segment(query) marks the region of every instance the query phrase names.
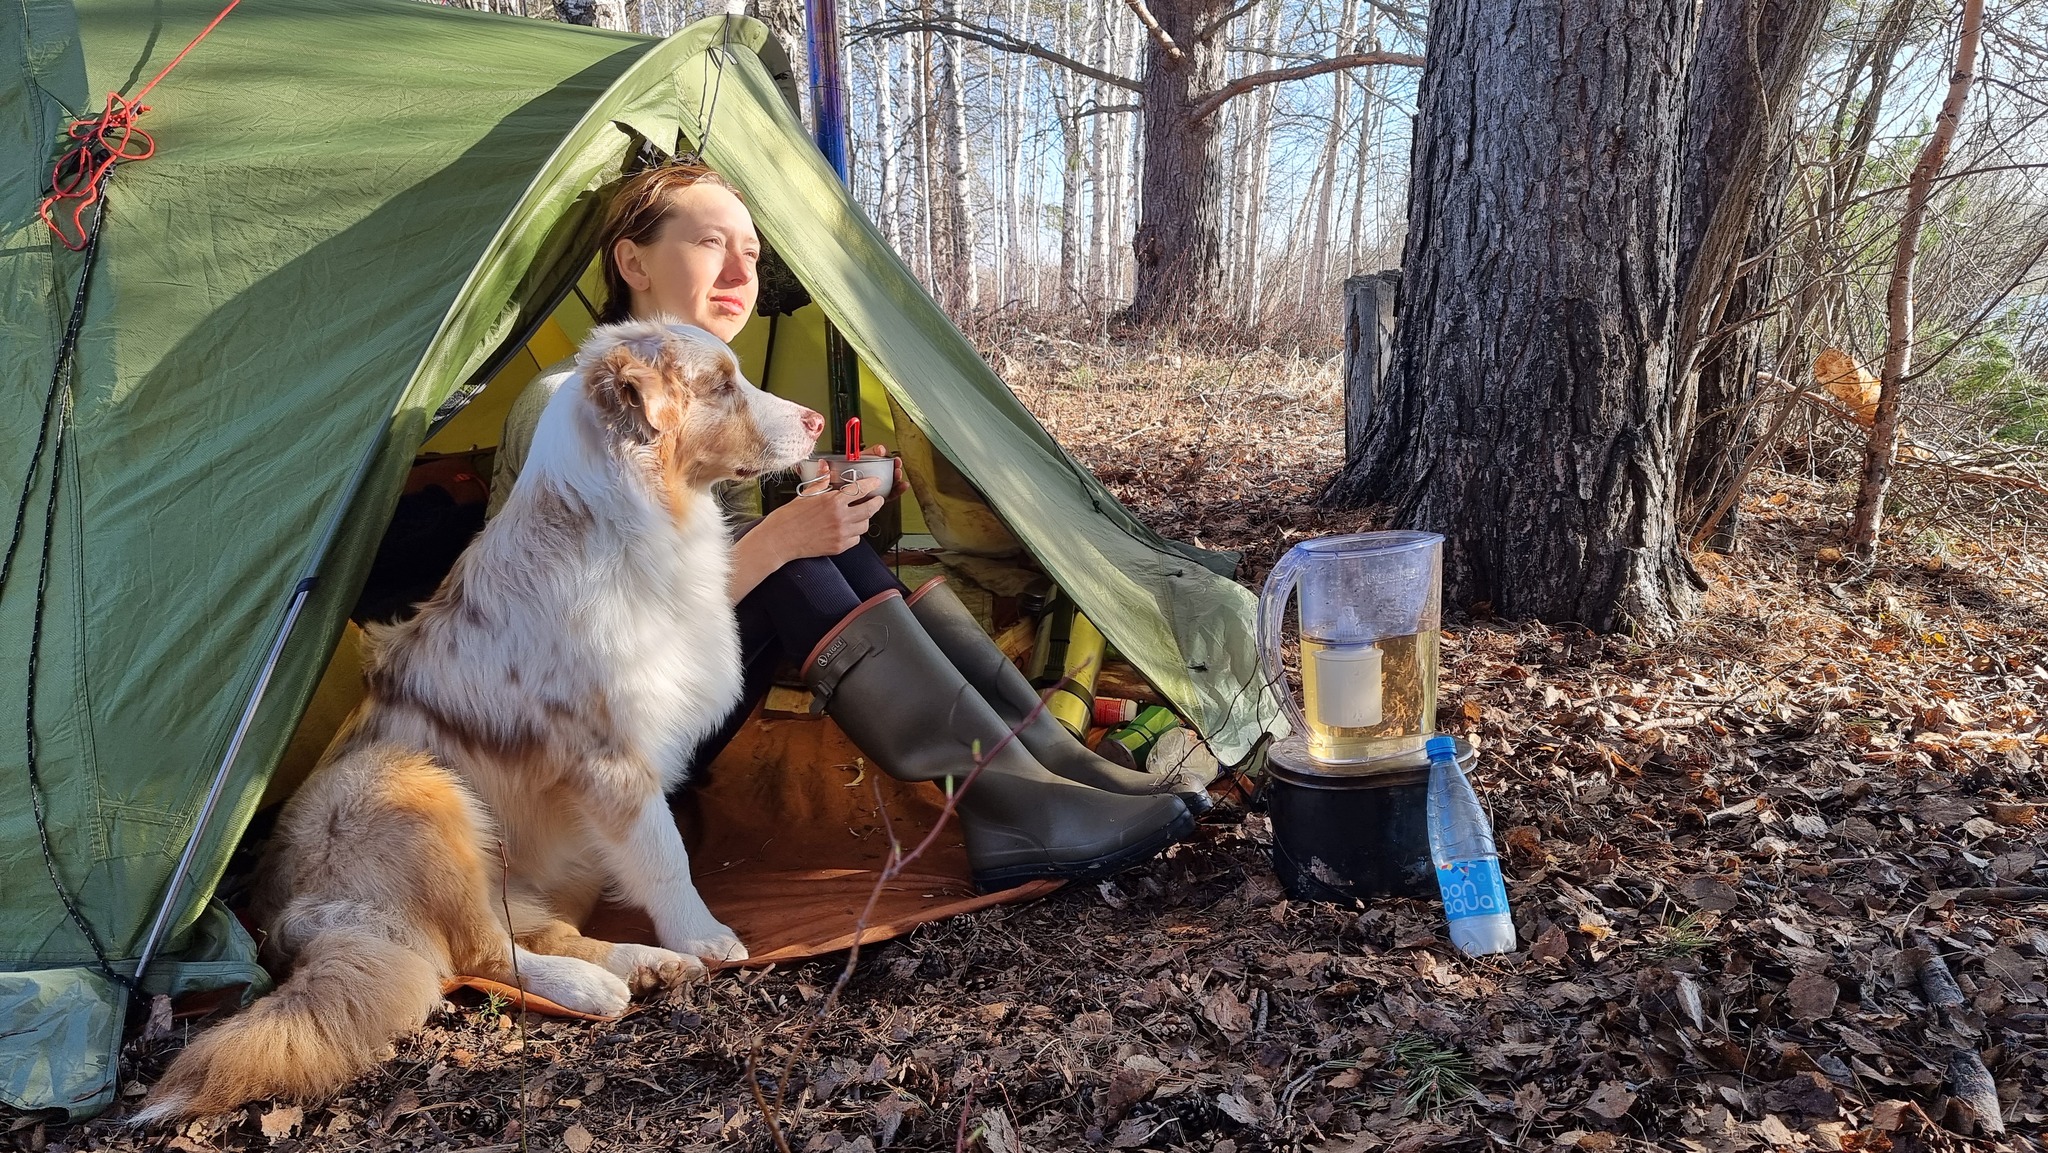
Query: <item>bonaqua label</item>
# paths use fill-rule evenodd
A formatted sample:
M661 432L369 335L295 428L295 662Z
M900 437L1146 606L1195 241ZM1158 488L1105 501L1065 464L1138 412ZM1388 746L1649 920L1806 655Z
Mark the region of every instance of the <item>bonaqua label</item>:
M1447 920L1508 913L1509 908L1503 879L1497 858L1471 861L1458 861L1447 867L1438 866L1437 873Z

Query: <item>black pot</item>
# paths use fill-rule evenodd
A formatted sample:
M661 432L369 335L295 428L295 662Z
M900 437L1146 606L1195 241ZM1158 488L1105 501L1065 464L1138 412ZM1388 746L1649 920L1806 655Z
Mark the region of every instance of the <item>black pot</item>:
M1397 896L1429 897L1437 894L1427 832L1428 762L1422 751L1365 766L1324 764L1307 755L1305 743L1298 737L1274 744L1269 751L1266 798L1273 834L1272 856L1276 872L1289 898L1343 902ZM1457 753L1468 770L1477 754L1462 738Z

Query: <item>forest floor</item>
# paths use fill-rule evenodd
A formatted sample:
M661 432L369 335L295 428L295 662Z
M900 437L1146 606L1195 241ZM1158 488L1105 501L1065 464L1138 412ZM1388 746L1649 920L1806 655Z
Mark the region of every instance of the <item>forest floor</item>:
M1843 483L1777 473L1759 476L1746 503L1743 550L1700 560L1707 605L1677 640L1660 645L1451 613L1443 643L1440 726L1480 741L1479 787L1494 812L1523 950L1477 961L1452 950L1434 902L1392 899L1360 907L1286 901L1270 868L1267 818L1243 805L1221 805L1191 841L1111 882L956 919L867 951L831 1019L813 1022L841 960L721 976L609 1026L513 1019L472 1000L399 1046L398 1058L323 1108L260 1107L168 1137L130 1134L111 1119L65 1127L18 1117L0 1143L35 1149L601 1150L774 1148L748 1079L756 1044L768 1096L787 1064L781 1114L794 1150L1326 1149L2037 1150L2048 1115L2048 570L2039 529L1983 524L1932 506L1896 524L1875 573L1852 586L1824 559L1848 507ZM1341 462L1342 428L1334 362L1018 338L986 349L1036 414L1146 520L1167 534L1244 552L1251 586L1294 539L1373 525L1313 508L1313 495ZM1951 1090L1976 1054L1996 1086L2003 1138ZM135 1041L126 1075L152 1079L172 1046Z

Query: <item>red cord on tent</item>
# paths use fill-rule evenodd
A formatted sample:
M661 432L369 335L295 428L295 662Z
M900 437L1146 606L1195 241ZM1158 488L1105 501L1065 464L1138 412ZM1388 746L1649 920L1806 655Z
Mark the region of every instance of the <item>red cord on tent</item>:
M51 194L40 202L37 214L67 249L80 252L87 244L87 231L83 216L99 201L104 177L117 162L146 160L156 152L153 138L135 125L135 120L151 109L140 101L238 6L239 0L231 0L160 72L131 99L110 91L104 111L96 117L78 119L68 128L69 137L80 142L61 154L52 171ZM52 215L64 203L70 203L68 232L62 219Z

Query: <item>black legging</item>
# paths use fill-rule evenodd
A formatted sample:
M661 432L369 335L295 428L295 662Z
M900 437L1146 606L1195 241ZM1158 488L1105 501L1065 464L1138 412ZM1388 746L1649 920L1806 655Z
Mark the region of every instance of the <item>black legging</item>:
M785 658L803 660L829 632L865 601L892 589L907 592L873 549L863 542L835 556L806 558L787 563L769 575L737 604L744 686L740 702L692 756L693 771L706 767L723 750L770 688L775 671Z

